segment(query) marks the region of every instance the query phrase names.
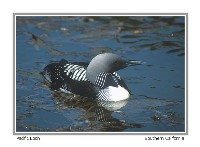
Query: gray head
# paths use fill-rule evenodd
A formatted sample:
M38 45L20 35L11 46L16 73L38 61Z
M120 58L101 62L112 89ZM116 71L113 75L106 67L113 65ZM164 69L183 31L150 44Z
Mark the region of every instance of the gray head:
M98 55L92 59L87 68L86 74L87 78L88 79L93 83L95 83L96 77L98 75L103 72L108 73L112 73L116 71L124 68L128 66L141 64L142 63L141 61L131 60L127 60L124 58L112 53L103 53Z

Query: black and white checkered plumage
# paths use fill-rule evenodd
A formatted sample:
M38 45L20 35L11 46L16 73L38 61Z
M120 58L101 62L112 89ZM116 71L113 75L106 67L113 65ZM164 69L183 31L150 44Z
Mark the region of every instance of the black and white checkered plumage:
M46 66L42 74L46 80L50 83L50 88L55 91L62 91L66 93L72 93L87 97L95 98L101 101L118 101L129 98L130 93L128 88L124 82L116 72L118 70L127 66L128 61L121 57L117 55L110 53L105 53L96 56L90 63L80 62L75 62L71 63L66 60L62 59L61 61L52 63Z
M115 85L116 87L119 83L118 82L118 80L121 80L120 76L115 72L111 73L107 73L104 72L100 73L100 74L96 76L95 85L101 88L104 88L110 85Z

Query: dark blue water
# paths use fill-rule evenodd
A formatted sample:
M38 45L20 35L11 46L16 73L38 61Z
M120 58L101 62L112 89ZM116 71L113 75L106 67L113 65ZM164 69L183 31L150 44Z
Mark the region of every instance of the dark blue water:
M89 132L105 131L132 132L185 132L185 18L180 16L174 17L161 16L147 17L142 16L122 17L64 17L41 17L17 16L16 21L16 132ZM132 93L131 97L128 101L121 104L115 104L116 110L112 111L101 108L108 120L109 121L96 121L96 116L95 112L99 109L94 103L78 96L55 93L50 90L40 74L44 67L52 61L57 61L64 59L71 61L84 61L88 62L96 55L105 52L110 52L115 53L129 59L143 60L147 64L133 67L129 67L118 72L125 81Z

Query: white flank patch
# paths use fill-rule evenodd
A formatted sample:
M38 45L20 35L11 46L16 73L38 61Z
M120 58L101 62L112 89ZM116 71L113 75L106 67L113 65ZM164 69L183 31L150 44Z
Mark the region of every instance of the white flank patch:
M113 101L121 101L129 98L130 97L130 93L124 88L119 85L117 86L119 87L116 87L110 86L105 89L104 89L100 91L101 95L104 100Z
M68 94L72 94L73 93L65 89L61 88L60 87L60 91L61 91Z

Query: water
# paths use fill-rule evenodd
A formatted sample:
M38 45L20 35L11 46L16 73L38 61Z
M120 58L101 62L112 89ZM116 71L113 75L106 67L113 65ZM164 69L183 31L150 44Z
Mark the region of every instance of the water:
M123 17L111 17L107 16L101 17L70 17L62 16L58 17L26 16L23 17L17 16L16 21L16 132L101 132L105 131L112 132L185 132L185 29L185 19L183 16L175 17L160 16L148 17L141 16ZM133 67L129 67L118 72L133 93L128 101L116 104L110 104L109 108L100 107L93 102L79 96L72 95L68 95L61 93L55 93L49 90L47 85L40 74L44 67L52 61L58 61L62 59L70 61L83 61L88 62L96 55L105 52L112 52L129 59L142 60L147 64ZM105 116L105 120L97 121L97 114L103 112Z

